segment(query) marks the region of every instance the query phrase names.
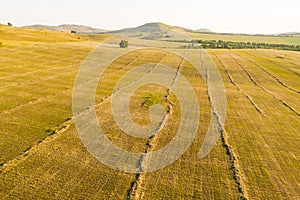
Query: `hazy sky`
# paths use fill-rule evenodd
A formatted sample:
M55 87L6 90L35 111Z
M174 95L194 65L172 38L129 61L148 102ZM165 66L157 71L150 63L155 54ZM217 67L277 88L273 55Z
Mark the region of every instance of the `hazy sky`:
M256 33L277 33L295 31L300 32L300 0L286 0L282 1L274 0L205 0L146 0L86 0L82 1L72 0L51 0L47 1L39 0L2 0L1 4L0 23L12 22L14 26L19 26L35 24L57 25L69 23L87 25L99 28L112 29L118 29L126 27L134 27L149 22L161 22L173 25L182 26L193 29L207 28L217 32Z

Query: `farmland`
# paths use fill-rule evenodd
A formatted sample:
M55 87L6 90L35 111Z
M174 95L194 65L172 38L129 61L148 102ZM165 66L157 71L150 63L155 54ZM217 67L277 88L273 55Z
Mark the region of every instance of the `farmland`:
M193 143L177 161L158 171L138 174L114 170L101 163L88 152L78 136L72 112L72 95L75 79L80 67L90 52L111 35L89 35L73 34L42 30L13 28L0 25L0 40L3 44L0 51L0 199L168 199L300 199L300 179L298 175L300 168L300 136L300 52L267 49L210 49L206 50L198 49L180 50L195 56L202 55L205 59L209 55L217 67L224 83L226 98L226 120L220 138L210 154L201 160L198 154L208 129L212 115L212 107L207 82L188 61L168 50L183 46L174 42L160 41L150 41L145 44L136 38L130 43L143 48L126 52L109 65L98 84L95 98L97 119L109 139L116 145L125 150L136 153L157 150L169 143L175 135L180 123L181 105L173 92L160 85L148 84L138 89L130 99L130 113L134 122L141 125L150 124L149 108L158 102L166 111L170 110L166 124L153 140L129 136L119 128L112 115L112 95L116 82L129 71L146 63L162 64L180 72L188 81L195 92L200 110L199 121L200 125ZM246 36L197 34L194 38L262 42L268 40L261 36ZM299 38L268 37L269 43L276 42L299 45ZM116 51L114 47L109 47L110 52Z

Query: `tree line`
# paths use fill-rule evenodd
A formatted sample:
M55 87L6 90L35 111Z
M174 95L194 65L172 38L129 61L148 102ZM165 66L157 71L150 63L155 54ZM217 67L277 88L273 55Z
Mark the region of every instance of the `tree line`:
M214 40L193 40L189 41L185 40L183 41L175 41L178 42L185 42L189 43L188 45L184 45L183 48L192 48L217 49L258 49L256 48L263 49L272 49L289 50L300 51L300 45L277 44L264 43L248 42L236 42L232 41Z

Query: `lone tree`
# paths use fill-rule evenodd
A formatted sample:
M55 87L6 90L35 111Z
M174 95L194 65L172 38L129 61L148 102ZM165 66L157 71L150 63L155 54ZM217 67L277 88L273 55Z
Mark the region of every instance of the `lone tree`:
M8 22L7 25L11 27L13 26L12 23Z
M119 44L120 48L127 48L128 46L128 41L124 40L122 40Z

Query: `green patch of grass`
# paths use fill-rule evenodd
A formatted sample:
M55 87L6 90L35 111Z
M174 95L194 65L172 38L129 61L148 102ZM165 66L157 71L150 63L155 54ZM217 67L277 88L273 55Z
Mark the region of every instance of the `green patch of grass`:
M156 104L157 104L161 103L165 101L165 99L163 99L161 95L157 94L147 94L147 95L143 97L143 100L145 101L143 101L141 106L143 107L144 106L147 108L149 108L155 105Z

